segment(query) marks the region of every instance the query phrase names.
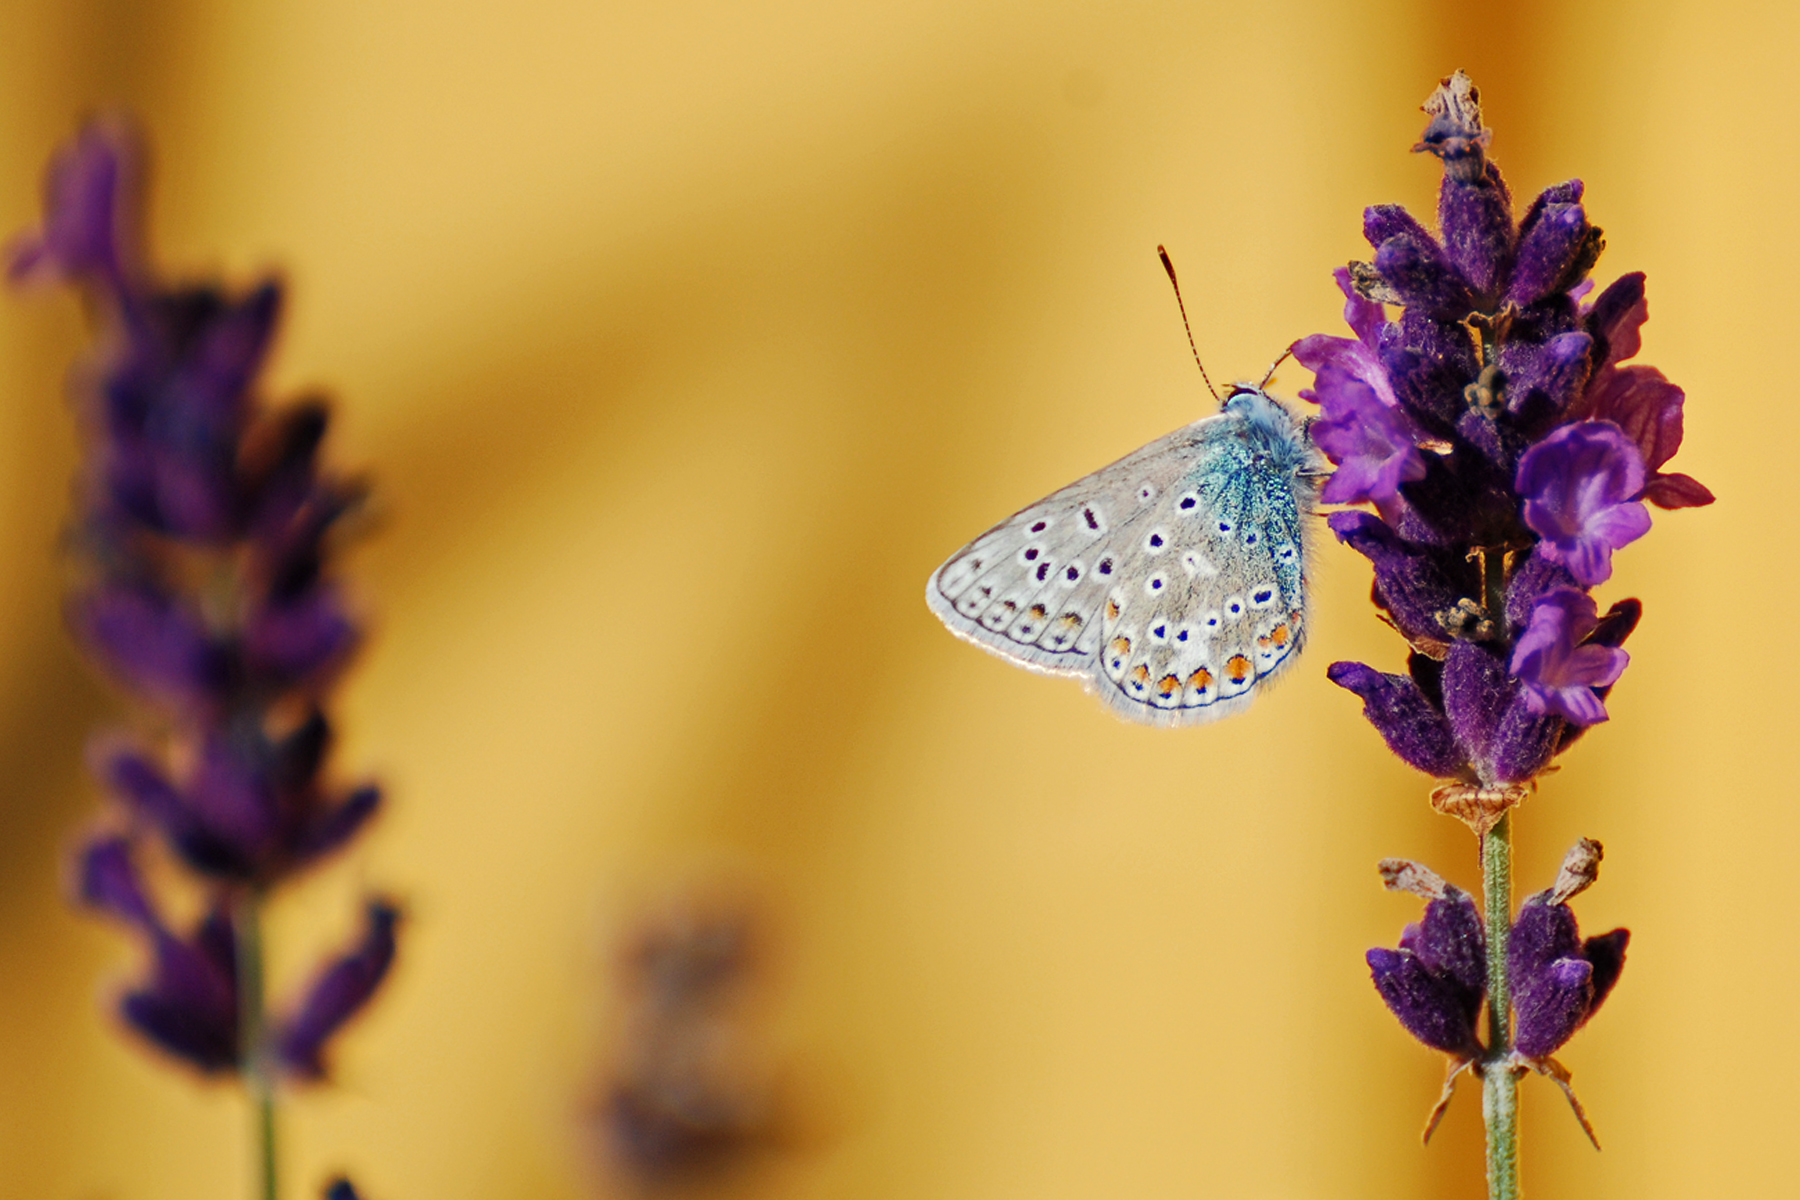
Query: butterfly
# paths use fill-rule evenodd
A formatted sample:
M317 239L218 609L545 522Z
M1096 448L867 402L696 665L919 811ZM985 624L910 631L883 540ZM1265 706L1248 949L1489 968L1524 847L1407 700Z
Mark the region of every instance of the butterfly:
M1296 658L1305 636L1308 520L1327 468L1300 422L1266 391L1262 385L1234 384L1218 412L1175 431L1003 520L950 557L928 580L926 603L954 634L1035 671L1079 678L1115 712L1134 721L1161 726L1195 725L1233 714L1249 706L1259 685Z

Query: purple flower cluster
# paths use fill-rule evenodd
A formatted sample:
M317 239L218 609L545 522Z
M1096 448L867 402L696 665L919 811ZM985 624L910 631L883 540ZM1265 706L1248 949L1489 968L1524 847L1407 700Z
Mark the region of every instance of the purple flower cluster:
M48 173L44 226L15 240L8 255L12 279L77 285L100 329L97 352L75 379L75 402L89 445L72 529L79 578L68 605L69 623L94 660L157 719L158 734L97 745L94 771L123 804L122 831L100 833L80 855L80 897L134 929L151 951L148 977L121 1000L124 1020L155 1045L205 1073L229 1073L268 1063L301 1080L322 1077L327 1040L372 996L393 961L398 911L383 898L367 901L363 933L278 1016L247 1030L246 953L247 923L265 893L347 843L375 814L381 795L375 786L336 787L324 774L333 734L322 702L358 637L328 565L333 540L362 497L361 486L325 472L318 461L328 410L316 399L270 409L261 403L255 385L276 328L282 289L270 280L237 294L212 285L170 286L159 282L139 253L137 193L141 160L135 138L117 123L94 122L58 152ZM206 895L205 915L190 929L175 928L161 915L136 863L150 834L158 835Z
M1376 255L1336 272L1353 338L1314 335L1296 342L1293 353L1317 378L1303 396L1321 406L1311 437L1338 468L1322 493L1326 502L1375 508L1337 512L1328 522L1338 537L1374 564L1376 602L1413 649L1407 673L1393 675L1353 661L1333 664L1329 677L1364 700L1365 713L1397 756L1432 776L1515 795L1586 727L1606 720L1605 697L1629 661L1621 646L1641 615L1636 600L1621 601L1601 616L1588 592L1611 576L1613 554L1649 530L1648 504L1669 508L1710 504L1713 496L1691 477L1662 470L1681 444L1684 393L1653 368L1623 364L1637 353L1646 310L1643 275L1627 274L1586 302L1603 238L1586 217L1580 180L1549 187L1514 222L1510 192L1491 160L1474 88L1460 71L1425 106L1432 118L1419 148L1443 160L1437 237L1398 205L1367 208L1363 227Z
M1512 1058L1567 1085L1567 1072L1550 1057L1598 1010L1621 974L1630 934L1625 928L1582 940L1568 900L1594 883L1602 853L1599 843L1584 839L1568 852L1554 887L1528 897L1511 927L1507 952L1513 1016ZM1478 1021L1487 991L1487 949L1481 916L1472 898L1417 862L1385 860L1380 867L1389 890L1413 892L1429 901L1423 919L1405 929L1397 949L1373 948L1365 955L1377 990L1406 1030L1426 1045L1449 1054L1458 1069L1489 1057L1480 1037Z

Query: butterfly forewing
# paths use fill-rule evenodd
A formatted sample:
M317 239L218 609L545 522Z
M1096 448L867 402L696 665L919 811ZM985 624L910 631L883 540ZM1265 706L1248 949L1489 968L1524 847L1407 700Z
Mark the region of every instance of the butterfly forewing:
M927 589L927 603L952 631L992 651L1034 668L1057 673L1089 675L1100 637L1103 604L1120 577L1131 535L1162 494L1161 478L1192 463L1201 453L1203 427L1217 416L1180 429L1023 510L973 541L934 572Z
M932 575L927 603L954 633L1036 670L1081 676L1116 711L1136 721L1161 725L1200 724L1247 706L1257 684L1291 660L1302 641L1304 535L1298 466L1309 452L1268 454L1268 420L1258 434L1241 406L1186 426L1029 507L977 538ZM1304 446L1284 410L1258 393L1256 399L1276 414L1277 446Z

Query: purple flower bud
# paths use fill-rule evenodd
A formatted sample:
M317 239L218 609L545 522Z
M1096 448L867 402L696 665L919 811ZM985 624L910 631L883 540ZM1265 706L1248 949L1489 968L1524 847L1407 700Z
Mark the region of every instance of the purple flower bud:
M1465 315L1473 308L1473 300L1467 284L1445 258L1434 240L1402 232L1381 243L1375 257L1375 268L1407 307L1446 317Z
M395 931L400 911L387 901L375 900L367 904L365 933L355 948L323 969L290 1019L283 1024L278 1042L281 1059L289 1070L307 1079L322 1079L326 1071L322 1056L326 1041L368 1002L391 967L395 954Z
M1477 293L1492 298L1510 272L1514 250L1514 235L1510 194L1496 166L1488 161L1478 177L1464 180L1457 172L1445 171L1439 195L1439 222L1448 256Z
M357 631L344 612L336 590L327 586L313 589L289 601L265 605L250 618L244 635L244 655L248 668L284 689L306 683L339 663L357 641Z
M325 1193L325 1200L360 1200L359 1195L348 1178L340 1177L331 1182Z
M1482 1053L1476 1025L1485 991L1486 954L1480 916L1470 895L1444 884L1442 897L1430 901L1423 920L1406 928L1397 951L1377 947L1365 955L1378 993L1408 1032L1428 1046L1465 1059Z
M1423 772L1438 777L1452 777L1467 768L1468 760L1443 714L1434 706L1415 680L1407 676L1383 674L1359 662L1336 662L1327 670L1329 680L1359 696L1364 702L1364 714L1399 758Z
M1579 583L1590 587L1611 577L1611 553L1646 533L1652 524L1643 503L1637 498L1645 483L1644 463L1636 445L1613 422L1597 421L1564 426L1531 448L1520 461L1515 485L1524 502L1524 522L1544 539L1539 551L1568 567Z
M1348 511L1331 514L1327 523L1340 541L1367 557L1373 565L1380 599L1394 618L1397 627L1415 644L1425 641L1447 644L1454 636L1442 626L1442 615L1455 609L1459 600L1477 585L1466 560L1460 562L1401 539L1387 524L1368 512Z
M1630 932L1622 928L1582 943L1575 917L1566 904L1550 903L1550 892L1527 898L1513 927L1508 955L1516 1015L1515 1050L1525 1058L1542 1058L1555 1052L1591 1017L1619 977Z
M1597 254L1598 231L1589 225L1582 205L1571 202L1551 202L1533 206L1521 235L1514 267L1504 298L1523 309L1557 292L1565 292L1579 282Z
M1541 344L1518 341L1507 342L1500 350L1498 362L1506 381L1505 397L1508 411L1528 426L1540 427L1561 415L1580 399L1589 378L1593 345L1592 338L1584 332L1571 332L1558 335Z
M1607 712L1595 689L1609 687L1619 679L1630 658L1623 649L1584 643L1599 625L1596 603L1585 592L1572 588L1557 588L1543 595L1533 608L1528 627L1515 643L1510 671L1523 683L1526 702L1537 715L1554 713L1579 726L1592 725L1607 720Z

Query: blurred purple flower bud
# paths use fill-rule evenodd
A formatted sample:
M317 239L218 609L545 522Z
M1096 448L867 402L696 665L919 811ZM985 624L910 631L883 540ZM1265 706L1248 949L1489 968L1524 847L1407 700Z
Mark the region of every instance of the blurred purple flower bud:
M1574 588L1557 588L1540 597L1532 612L1529 625L1516 643L1510 665L1512 673L1523 683L1526 702L1537 715L1554 713L1579 726L1592 725L1607 720L1607 712L1595 689L1609 687L1618 680L1630 659L1623 649L1586 643L1599 624L1597 606L1590 596Z
M1524 522L1544 539L1539 551L1568 567L1579 583L1589 587L1611 578L1611 553L1647 533L1652 522L1639 496L1645 481L1644 463L1637 447L1615 423L1599 421L1562 426L1529 450L1520 461L1515 485L1524 501Z
M234 935L229 918L217 906L204 918L190 938L183 939L168 929L156 912L131 862L129 842L116 836L103 836L85 849L80 864L80 889L84 901L129 923L148 938L153 953L150 982L125 994L119 1007L125 1020L160 1048L209 1074L235 1069L238 1059L238 1008Z
M123 288L134 246L132 223L136 216L134 188L139 155L136 137L119 121L94 121L85 126L77 137L57 150L46 175L44 191L44 222L41 229L17 236L7 249L8 270L12 281L67 281L94 276L116 292Z
M325 1200L360 1200L359 1195L349 1179L344 1177L339 1177L330 1183L325 1193Z
M113 676L125 686L186 707L202 707L217 700L229 677L223 649L210 637L197 613L176 599L144 583L122 582L102 585L71 603L70 622Z
M322 1057L326 1042L369 1001L390 969L396 952L395 929L401 913L389 902L374 899L366 908L366 928L360 942L349 952L327 966L315 980L293 1015L283 1024L278 1041L281 1059L289 1071L307 1079L323 1079L326 1070Z

